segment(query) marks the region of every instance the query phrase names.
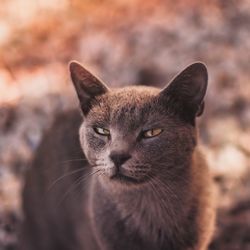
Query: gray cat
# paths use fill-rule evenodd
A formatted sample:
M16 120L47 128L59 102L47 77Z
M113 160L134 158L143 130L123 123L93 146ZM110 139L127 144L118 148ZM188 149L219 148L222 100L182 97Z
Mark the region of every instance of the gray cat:
M202 63L192 64L179 74L162 90L151 87L135 86L116 89L110 89L77 62L70 62L70 69L72 80L80 102L82 118L76 110L59 116L50 130L44 137L36 155L31 168L28 172L23 196L24 220L20 236L20 249L25 250L186 250L206 250L214 229L215 214L210 174L204 159L197 147L196 117L202 114L204 107L204 98L207 86L207 69Z

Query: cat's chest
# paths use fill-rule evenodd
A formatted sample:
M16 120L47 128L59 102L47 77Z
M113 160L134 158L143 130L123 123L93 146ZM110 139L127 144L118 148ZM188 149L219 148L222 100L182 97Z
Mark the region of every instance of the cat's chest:
M96 237L98 244L99 242L100 249L105 250L116 250L114 249L125 250L129 249L133 250L148 249L152 250L154 249L152 245L148 247L143 240L140 235L134 227L128 226L126 222L127 218L122 218L113 203L106 203L103 198L99 197L98 202L94 203L92 209L93 209L92 220L92 224L95 230Z
M105 250L128 250L126 249L135 250L182 250L181 246L177 246L169 236L162 231L159 230L162 239L160 243L160 241L155 240L155 235L150 235L150 229L148 223L141 222L141 224L138 228L138 223L134 220L133 215L129 214L127 216L121 215L121 212L115 203L114 203L108 198L103 195L95 195L92 200L92 209L91 213L92 225L94 228L96 239L99 245L100 249ZM147 227L149 234L145 233L140 227Z
M94 221L96 236L101 250L137 250L187 250L187 248L179 245L177 240L175 242L166 235L162 235L163 239L162 243L154 241L152 237L148 237L142 234L139 229L130 225L126 224L126 218L120 219L118 212L114 208L110 207L104 210L106 213L99 213L99 215L95 217L95 221ZM108 213L109 217L105 214Z

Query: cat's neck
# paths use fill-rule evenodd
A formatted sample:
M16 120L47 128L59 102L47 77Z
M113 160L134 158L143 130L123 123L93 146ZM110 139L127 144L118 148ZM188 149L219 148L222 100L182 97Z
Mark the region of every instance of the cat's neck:
M172 239L177 233L179 233L186 228L181 228L192 209L191 202L192 198L190 190L190 185L189 176L186 177L181 188L179 185L178 176L173 176L168 180L166 181L167 178L161 178L149 180L148 182L137 187L127 187L122 188L119 184L107 187L102 181L96 181L96 185L99 185L100 190L102 190L104 197L106 196L108 200L112 202L118 213L121 219L127 226L132 228L141 234L145 238L149 237L157 242L161 241L167 237Z

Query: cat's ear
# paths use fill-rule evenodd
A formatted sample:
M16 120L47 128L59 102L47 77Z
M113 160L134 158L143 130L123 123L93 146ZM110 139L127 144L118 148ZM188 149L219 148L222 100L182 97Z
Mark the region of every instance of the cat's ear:
M182 117L189 121L194 122L196 116L200 116L203 112L204 106L204 98L206 91L207 87L208 75L206 66L202 63L199 62L192 64L186 68L173 79L160 93L160 97L167 102L167 105L173 106L169 108L174 110L177 113L181 114Z
M91 107L91 106L95 100L95 97L104 94L109 90L107 86L100 80L83 67L81 64L75 61L73 61L69 63L69 68L71 76L71 78L78 96L80 102L80 106L84 115L87 115Z

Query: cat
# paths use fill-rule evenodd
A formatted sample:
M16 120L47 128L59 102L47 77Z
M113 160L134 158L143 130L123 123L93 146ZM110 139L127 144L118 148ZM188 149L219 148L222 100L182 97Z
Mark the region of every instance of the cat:
M198 62L189 66L180 73L163 89L141 86L133 86L111 89L77 62L73 61L69 67L72 81L79 100L81 113L75 110L60 115L44 137L34 159L32 166L28 172L23 194L24 221L20 233L20 249L25 250L169 250L206 250L213 234L216 214L214 205L212 181L204 157L199 150L197 143L196 117L202 115L204 108L204 98L207 87L208 76L206 66Z

